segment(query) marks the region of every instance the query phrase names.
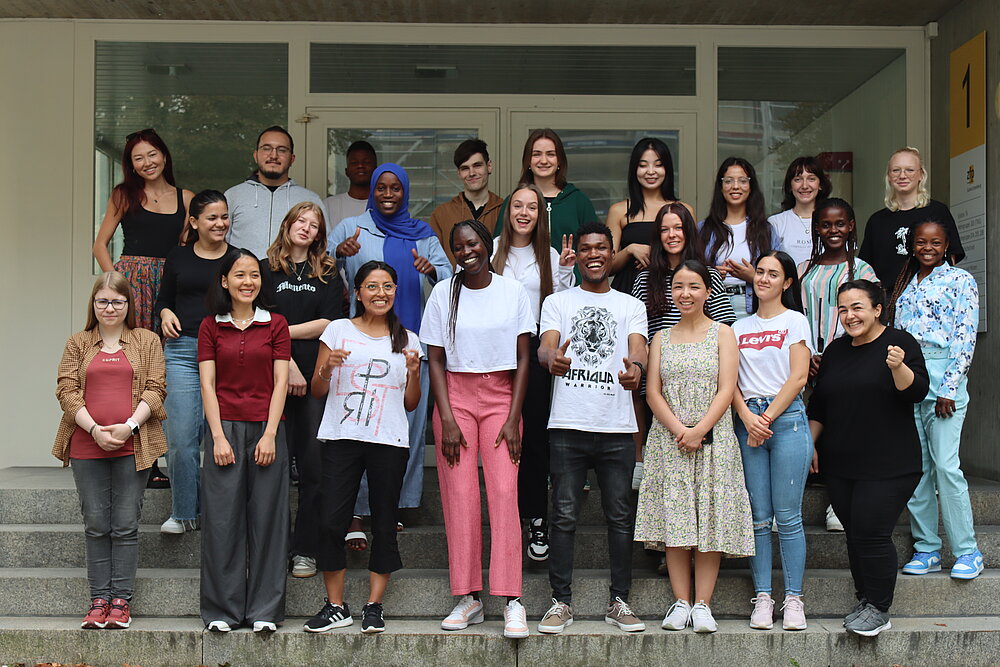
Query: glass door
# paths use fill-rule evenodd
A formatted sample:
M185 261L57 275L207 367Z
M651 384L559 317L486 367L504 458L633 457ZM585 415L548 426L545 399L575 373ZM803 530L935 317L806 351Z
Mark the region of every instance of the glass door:
M567 154L569 179L591 199L601 220L605 220L610 205L627 197L626 173L632 148L639 139L650 136L662 139L671 150L675 171L675 190L679 198L696 207L696 113L627 112L510 111L507 160L511 168L505 174L511 188L519 175L524 142L532 129L548 127L556 131L562 140Z
M469 138L480 138L486 141L491 151L499 151L498 141L499 109L348 109L312 108L307 111L312 116L306 127L306 174L307 186L324 197L346 191L349 185L344 174L346 148L355 140L366 140L375 147L379 163L394 162L407 169L411 184L409 211L414 217L426 220L437 205L450 199L463 189L453 162L453 152L460 142Z

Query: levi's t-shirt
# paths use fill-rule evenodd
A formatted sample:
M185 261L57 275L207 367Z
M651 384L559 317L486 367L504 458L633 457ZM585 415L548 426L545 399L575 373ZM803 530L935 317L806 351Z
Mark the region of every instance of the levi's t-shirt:
M407 375L404 353L393 353L390 336L373 337L361 332L350 319L338 319L327 325L319 340L332 350L341 349L351 352L343 364L332 371L329 391L317 437L323 440L351 440L409 448L409 430L404 403ZM419 341L415 333L407 330L408 342L405 349L421 352Z
M776 317L765 319L756 314L736 321L732 326L736 336L739 352L739 370L738 385L744 399L775 397L790 376L790 347L803 340L812 353L809 322L803 314L792 310L787 310Z
M638 430L630 391L624 389L618 381L618 372L625 370L623 359L629 356L628 339L631 334L639 334L645 339L648 330L645 305L635 297L613 290L603 293L587 292L578 286L546 297L542 307L540 332L558 331L560 346L569 338L571 342L565 354L571 361L571 367L563 377L553 377L553 392L548 428L607 433L633 433Z

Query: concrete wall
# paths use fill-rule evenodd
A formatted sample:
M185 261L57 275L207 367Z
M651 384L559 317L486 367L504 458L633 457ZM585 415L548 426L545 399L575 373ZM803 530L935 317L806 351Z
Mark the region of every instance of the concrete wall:
M1000 17L996 0L966 0L939 20L939 36L931 42L931 90L932 144L934 148L931 166L932 196L942 201L949 202L949 123L948 94L949 60L951 51L982 31L987 30L987 189L987 258L989 331L979 336L976 354L970 376L971 403L964 430L961 454L963 467L967 473L1000 479L1000 450L997 446L1000 426L1000 344L1000 234L997 230L1000 223L1000 124L995 107L995 97L1000 79Z
M0 60L7 65L0 69L0 146L3 152L0 169L0 281L5 287L0 303L0 349L4 350L0 364L2 419L0 430L0 465L48 465L56 462L49 453L60 413L54 395L57 361L73 325L82 326L83 304L72 303L73 284L74 92L74 26L72 22L0 22Z

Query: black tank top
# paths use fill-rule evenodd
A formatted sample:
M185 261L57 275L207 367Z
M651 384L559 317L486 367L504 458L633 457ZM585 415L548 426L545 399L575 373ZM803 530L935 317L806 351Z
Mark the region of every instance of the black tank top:
M632 244L650 245L655 221L635 221L629 223L623 228L620 239L619 247L623 248ZM618 291L630 294L635 280L639 272L634 261L629 261L620 271L613 276L611 284L612 288Z
M174 213L154 213L140 206L138 209L130 209L122 218L121 222L124 238L123 255L147 257L165 258L170 249L178 245L179 237L183 227L185 212L183 201L183 191L178 187L176 191L177 209Z

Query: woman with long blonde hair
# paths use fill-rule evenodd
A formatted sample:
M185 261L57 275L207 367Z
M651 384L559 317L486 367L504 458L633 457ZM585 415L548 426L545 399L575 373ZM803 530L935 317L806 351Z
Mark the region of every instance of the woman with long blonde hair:
M277 237L267 251L267 264L271 274L271 300L275 305L274 311L284 316L288 322L291 345L288 390L285 405L285 420L290 458L295 461L299 484L299 502L290 546L292 575L301 578L315 576L319 543L319 518L321 510L321 484L322 462L317 434L323 413L324 401L310 395L309 387L319 350L319 337L331 321L343 315L344 286L334 260L327 252L325 215L322 206L306 201L293 206L283 219Z
M949 258L953 264L961 261L965 256L955 221L946 205L930 198L928 186L928 174L919 150L908 146L895 151L888 161L885 179L885 207L872 214L867 223L865 234L858 256L873 267L881 285L892 288L908 258L907 243L917 224L930 221L940 222L947 232L949 244Z

